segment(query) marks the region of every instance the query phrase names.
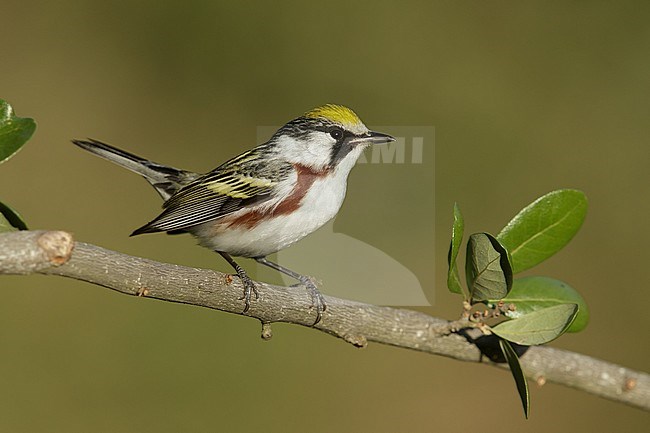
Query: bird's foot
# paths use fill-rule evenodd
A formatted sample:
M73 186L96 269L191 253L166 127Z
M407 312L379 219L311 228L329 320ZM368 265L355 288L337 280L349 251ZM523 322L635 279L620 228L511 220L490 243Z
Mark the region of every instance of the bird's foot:
M255 257L254 259L259 263L276 270L297 280L306 287L311 297L312 302L311 307L315 309L316 313L316 319L313 325L318 324L322 318L322 314L327 308L324 298L318 290L315 279L309 276L302 275L278 264L270 261L263 257Z
M323 296L317 288L316 281L313 277L304 276L301 281L305 286L310 295L311 299L311 308L314 308L316 312L316 319L313 325L317 324L321 321L322 317L322 313L327 309L327 305L325 301Z
M236 272L240 279L242 284L244 288L243 296L237 299L245 301L245 305L243 313L246 313L250 308L250 301L253 294L255 295L255 299L259 299L259 294L255 284L253 280L248 276L246 272L228 253L221 251L217 251L233 268Z
M238 273L238 275L244 287L243 295L238 300L244 300L245 304L244 308L243 313L245 313L249 310L250 306L251 300L252 295L254 295L256 300L259 299L259 294L254 281L244 272Z

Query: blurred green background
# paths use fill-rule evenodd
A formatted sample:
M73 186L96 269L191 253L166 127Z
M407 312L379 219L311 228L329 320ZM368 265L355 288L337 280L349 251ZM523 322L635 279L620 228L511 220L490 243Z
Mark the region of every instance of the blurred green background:
M468 230L497 232L521 207L550 190L565 187L584 189L591 203L584 227L566 249L531 272L560 278L580 290L590 304L592 321L583 333L565 336L552 344L638 369L648 369L647 308L648 219L650 108L650 2L263 2L73 1L43 2L4 0L0 17L0 97L10 102L20 116L35 117L39 126L30 144L0 169L0 197L21 212L32 228L71 230L79 240L157 260L229 271L221 259L186 236L147 236L128 238L130 231L152 218L161 206L158 197L141 179L68 144L71 138L95 137L163 163L203 172L254 144L259 125L279 125L317 105L331 101L352 106L369 125L435 126L435 209L429 207L434 187L388 165L361 165L351 174L348 198L333 229L372 244L389 238L388 252L417 273L433 307L420 309L440 317L457 318L460 300L445 291L445 270L453 201L461 203ZM85 283L53 277L1 277L0 283L0 432L359 431L543 431L641 431L648 425L647 413L552 384L532 389L532 419L524 421L513 381L505 371L378 345L359 350L320 332L276 323L272 341L262 342L256 321L210 310L124 296ZM308 256L311 250L298 244L291 249ZM363 272L350 276L353 285L363 281ZM398 239L420 239L409 246ZM329 253L345 259L346 251ZM318 276L319 262L309 272ZM324 285L324 293L340 293Z

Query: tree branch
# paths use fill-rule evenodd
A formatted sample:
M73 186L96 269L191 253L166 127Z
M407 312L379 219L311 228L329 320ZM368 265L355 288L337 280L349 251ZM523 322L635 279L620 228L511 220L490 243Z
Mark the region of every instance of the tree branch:
M240 299L243 289L238 278L214 271L161 263L108 250L92 245L74 241L69 233L57 231L20 231L0 234L0 274L29 274L36 273L62 276L90 282L126 294L200 306L241 315L245 304ZM311 327L340 338L358 347L364 347L370 341L444 356L464 361L479 362L504 368L506 364L496 364L483 357L476 346L454 331L460 322L450 322L415 311L376 306L332 297L325 297L328 307L319 323L314 327L315 313L310 307L310 299L306 291L259 283L260 297L244 315L259 319L262 323L262 338L271 338L270 322L285 322ZM541 384L547 381L569 386L586 392L650 411L650 375L580 354L543 346L533 346L521 358L522 367L528 377Z

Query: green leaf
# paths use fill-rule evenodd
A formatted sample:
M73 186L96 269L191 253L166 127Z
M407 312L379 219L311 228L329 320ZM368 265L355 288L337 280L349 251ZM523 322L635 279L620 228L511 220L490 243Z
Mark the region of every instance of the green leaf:
M449 266L447 284L449 290L454 293L463 294L463 289L460 280L459 273L456 262L462 241L464 228L464 220L458 204L454 202L453 214L454 220L452 230L452 234L450 246L448 254L448 262Z
M491 327L492 332L502 338L523 345L538 345L550 342L566 331L577 314L578 308L578 304L563 304L538 310L519 318L502 322L495 326Z
M517 273L530 268L547 259L565 246L574 236L584 221L587 209L587 198L581 191L567 189L554 191L541 197L519 212L503 229L496 238L510 251L512 261L513 271Z
M486 233L476 233L471 235L467 245L466 264L466 276L472 302L484 301L491 299L500 299L506 296L512 285L512 272L507 251L494 237Z
M12 107L6 102L0 99L0 163L7 160L12 156L27 142L34 132L36 127L34 120L30 118L20 118L15 116Z
M0 215L0 233L12 231L16 231L16 228L12 226L6 218L1 214Z
M567 332L578 332L585 328L589 320L589 309L584 299L577 291L567 284L559 280L547 277L537 276L519 278L514 280L512 289L509 293L503 300L504 302L514 304L516 308L514 311L507 311L506 316L513 319L518 318L544 308L562 304L573 303L578 305L578 312L575 318L567 330ZM496 303L498 299L491 302Z
M499 343L504 356L507 361L516 384L517 388L523 407L526 419L529 417L530 405L530 399L527 381L520 365L518 356L508 341L500 338Z
M28 229L26 224L20 215L20 214L4 203L0 202L0 232L14 230L26 230Z

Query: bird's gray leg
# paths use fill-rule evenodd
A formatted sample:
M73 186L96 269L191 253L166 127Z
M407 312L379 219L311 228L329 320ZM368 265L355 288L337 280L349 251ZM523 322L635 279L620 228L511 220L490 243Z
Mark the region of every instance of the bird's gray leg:
M254 294L255 295L255 299L259 299L259 295L257 289L253 280L249 277L245 271L228 253L217 251L234 269L242 282L244 287L244 291L243 296L238 299L245 301L245 307L243 311L244 313L248 311L250 307L250 303L251 295Z
M312 306L315 308L317 316L314 325L320 322L322 317L322 313L326 310L327 306L323 297L317 288L313 278L311 277L299 274L291 270L276 263L270 261L264 257L256 257L255 260L259 263L274 269L299 281L305 285L310 294L312 301Z

